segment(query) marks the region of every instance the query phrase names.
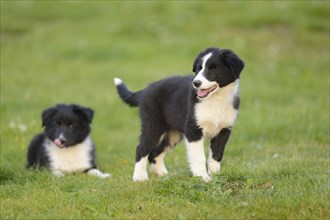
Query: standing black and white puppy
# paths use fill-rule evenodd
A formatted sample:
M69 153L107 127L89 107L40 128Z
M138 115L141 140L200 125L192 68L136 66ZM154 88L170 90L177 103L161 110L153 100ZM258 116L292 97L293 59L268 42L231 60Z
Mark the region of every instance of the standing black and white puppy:
M92 109L76 105L69 105L59 104L43 111L42 116L42 124L45 128L44 132L35 136L29 145L27 157L27 168L35 168L37 167L50 169L56 176L62 176L66 173L72 173L83 172L103 178L109 177L110 175L106 173L104 174L96 168L95 155L95 147L90 136L91 129L90 125L92 121L94 113Z
M197 56L193 65L193 71L196 76L181 76L168 78L152 83L146 88L137 92L130 92L120 79L116 78L114 81L120 96L130 107L139 106L142 125L140 143L137 147L136 154L136 160L133 178L134 181L140 181L147 180L148 176L146 168L148 159L151 165L150 170L161 176L168 173L164 163L165 154L177 144L184 135L185 139L188 159L191 170L194 176L200 176L203 180L207 182L211 180L210 174L216 173L220 173L220 163L223 157L225 146L231 133L231 130L237 118L239 109L239 78L244 65L243 61L234 53L229 49L208 48ZM208 172L206 168L206 159L204 151L204 139L210 138L210 148L208 160Z

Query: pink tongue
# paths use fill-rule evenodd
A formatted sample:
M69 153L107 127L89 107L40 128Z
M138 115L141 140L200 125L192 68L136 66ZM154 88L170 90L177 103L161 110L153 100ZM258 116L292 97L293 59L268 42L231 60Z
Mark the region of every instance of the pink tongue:
M208 95L208 89L202 89L198 91L197 94L199 97L204 97Z
M62 143L61 143L60 139L55 139L54 142L58 147L63 147Z

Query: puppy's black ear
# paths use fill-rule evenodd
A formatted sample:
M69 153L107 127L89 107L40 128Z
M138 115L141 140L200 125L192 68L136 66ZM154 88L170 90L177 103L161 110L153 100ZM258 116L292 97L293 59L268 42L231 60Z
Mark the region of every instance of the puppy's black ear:
M195 74L197 70L197 67L200 57L198 56L195 60L193 64L193 69L192 70Z
M240 74L244 67L244 63L236 54L229 50L225 50L223 53L223 58L225 65L227 65L228 68L230 68L232 73L235 78L239 78Z
M85 120L90 124L91 124L94 114L94 111L92 109L83 107L82 106L74 105L73 110L73 112L81 117Z
M49 108L43 111L42 116L42 126L46 126L49 122L51 119L55 114L57 110L56 107L52 107L50 108Z

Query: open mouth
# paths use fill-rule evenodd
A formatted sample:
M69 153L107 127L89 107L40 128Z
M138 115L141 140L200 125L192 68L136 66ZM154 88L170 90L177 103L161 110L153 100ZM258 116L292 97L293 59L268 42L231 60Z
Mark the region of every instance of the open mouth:
M211 87L206 89L199 89L197 90L197 94L198 98L204 98L206 97L217 88L217 85L215 85Z

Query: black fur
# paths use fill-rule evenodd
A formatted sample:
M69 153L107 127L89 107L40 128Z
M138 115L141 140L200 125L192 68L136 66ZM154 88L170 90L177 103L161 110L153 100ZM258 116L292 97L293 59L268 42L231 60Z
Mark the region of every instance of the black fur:
M124 83L119 85L117 85L117 91L119 95L125 103L126 103L131 107L135 107L139 105L139 99L140 95L138 94L141 92L134 93L128 90Z
M154 163L157 156L163 152L165 147L169 145L169 141L166 136L170 130L175 130L180 132L186 137L189 142L198 141L203 137L203 128L197 125L195 114L196 114L194 106L202 100L197 99L196 90L192 85L194 78L193 76L178 76L164 79L150 84L147 88L135 93L128 90L126 86L122 83L116 86L120 96L129 106L139 106L142 126L140 139L140 143L137 147L136 154L136 162L147 155L150 163ZM202 57L211 52L212 56L206 63L205 77L211 81L216 81L220 87L224 87L238 79L244 66L243 61L235 54L231 51L226 49L208 48L197 56L193 64L193 72L198 73L202 67ZM226 128L219 131L218 135L211 140L211 147L214 152L214 160L221 161L226 143L230 134L230 128ZM239 107L239 97L236 97L232 104L237 110ZM160 137L165 134L164 139L160 142Z
M28 151L27 160L28 158L27 168L33 167L31 168L37 168L39 165L39 168L49 168L49 159L46 155L45 148L41 146L43 146L46 137L44 133L43 133L36 135L31 142L29 146Z
M240 98L241 97L237 96L234 98L233 107L238 110L240 106Z
M49 143L54 143L56 139L59 139L61 135L64 137L61 141L63 148L69 148L81 143L88 137L91 131L90 125L92 121L94 113L92 109L73 104L69 105L59 104L55 106L44 110L42 114L42 126L45 127L44 132L35 136L28 147L27 162L27 168L37 168L35 167L44 168L50 168L50 158L46 151L46 145ZM95 148L93 143L89 152L90 158L90 168L96 168L95 155Z
M211 145L210 145L213 155L212 154L213 159L219 162L222 160L226 144L230 136L231 132L231 128L223 128L218 135L211 140Z

